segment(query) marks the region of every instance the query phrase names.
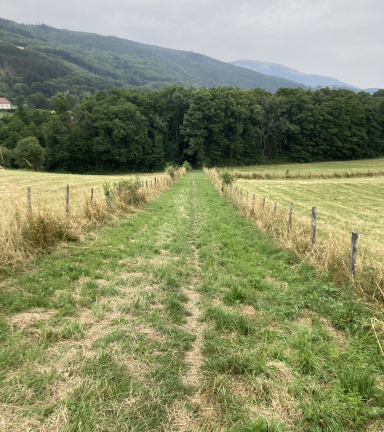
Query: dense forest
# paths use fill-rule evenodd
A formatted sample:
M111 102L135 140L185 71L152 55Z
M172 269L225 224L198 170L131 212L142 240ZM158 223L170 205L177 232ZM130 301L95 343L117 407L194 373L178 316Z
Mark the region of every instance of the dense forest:
M111 36L57 29L46 25L25 25L0 18L0 97L5 97L13 103L20 104L29 97L41 93L45 98L50 98L60 92L71 94L73 103L80 101L82 97L115 87L124 89L135 88L144 91L157 90L167 85L178 84L188 87L209 87L232 86L248 89L259 87L274 92L281 87L299 88L300 84L282 78L264 75L254 71L219 61L197 53L164 48L131 41Z
M68 95L56 95L51 101L52 109L35 109L21 104L14 114L4 116L0 121L0 144L5 166L17 166L17 160L28 159L28 154L22 154L28 146L23 138L36 137L35 147L42 146L42 167L47 170L68 172L155 171L163 168L166 163L180 164L187 159L196 167L238 165L286 161L302 162L367 158L384 155L384 90L380 90L373 95L363 92L356 94L352 91L323 89L315 91L301 89L281 88L274 94L260 89L246 90L232 87L210 88L186 88L180 85L170 85L157 91L147 92L114 88L83 99L73 106L67 99ZM25 147L19 145L22 140Z

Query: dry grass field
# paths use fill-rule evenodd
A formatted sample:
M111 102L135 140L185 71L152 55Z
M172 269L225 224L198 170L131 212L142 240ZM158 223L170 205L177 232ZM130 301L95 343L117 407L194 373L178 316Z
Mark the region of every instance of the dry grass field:
M84 196L90 196L91 188L94 188L95 198L103 198L103 183L110 182L110 183L117 182L128 179L133 179L137 177L141 180L149 182L155 178L165 177L165 173L161 173L118 175L90 175L68 174L60 174L41 172L35 172L19 170L8 170L0 169L0 204L2 207L14 197L20 197L25 196L25 203L27 203L27 187L31 187L32 200L39 205L45 205L51 208L61 206L65 213L65 208L66 186L69 185L70 189L70 201L72 206L76 206L82 202Z
M286 211L287 217L290 204L294 202L294 223L296 217L300 217L302 223L310 225L312 207L317 207L317 234L319 238L333 236L339 238L347 248L350 243L352 231L358 231L360 235L359 244L359 259L368 263L376 261L384 263L384 251L382 247L382 242L384 238L384 177L378 177L317 179L296 180L240 180L236 182L238 188L243 190L243 194L256 195L257 205L261 206L262 199L266 197L266 205L272 207L275 202Z
M119 175L113 176L40 173L17 170L0 170L0 203L2 211L0 213L0 270L25 262L32 257L39 251L44 251L60 241L80 239L82 234L88 227L103 224L135 209L169 187L172 183L172 179L164 173L156 173L137 175ZM111 192L110 206L107 206L103 185ZM69 185L69 213L66 212L66 190ZM28 206L27 191L28 186L31 191L31 212ZM119 182L123 185L120 200L117 195ZM91 205L91 188L94 189L93 200ZM160 180L155 188L154 178Z

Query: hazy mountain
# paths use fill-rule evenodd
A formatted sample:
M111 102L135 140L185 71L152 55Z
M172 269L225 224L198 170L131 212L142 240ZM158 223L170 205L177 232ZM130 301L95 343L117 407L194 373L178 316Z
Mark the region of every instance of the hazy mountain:
M45 25L25 25L0 18L0 83L5 81L4 75L6 71L16 75L21 86L27 86L18 88L18 95L22 91L26 97L30 93L41 92L48 97L58 91L67 91L71 93L74 87L93 92L97 90L116 86L120 87L157 89L170 84L180 84L184 86L208 87L233 86L248 89L259 87L274 92L281 87L306 87L295 82L279 77L266 75L246 68L240 68L197 53L164 48L109 36L58 29Z
M254 60L239 60L237 61L230 62L230 64L238 66L271 76L275 76L290 80L315 88L319 88L329 86L334 89L341 88L349 88L355 91L361 91L362 89L340 81L334 78L311 74L306 74L292 68L279 64ZM372 93L379 89L366 89L365 91Z

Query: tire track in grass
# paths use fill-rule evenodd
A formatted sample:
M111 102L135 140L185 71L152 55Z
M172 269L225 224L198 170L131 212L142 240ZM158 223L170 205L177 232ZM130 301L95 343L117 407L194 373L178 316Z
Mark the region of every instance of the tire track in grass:
M199 319L201 315L199 305L201 297L198 291L201 279L199 263L199 252L196 246L197 240L197 217L198 213L197 202L197 187L193 178L192 183L191 218L191 231L189 243L192 250L191 263L191 268L192 272L188 286L181 288L181 291L189 300L184 304L188 314L185 318L186 322L180 326L185 331L194 335L196 339L192 343L190 349L185 352L184 359L187 369L182 381L185 386L192 389L188 396L188 400L179 401L170 416L170 423L167 430L180 432L195 431L200 430L198 425L196 413L201 404L201 397L200 393L201 385L201 379L200 368L203 362L203 357L201 350L203 339L203 323L199 323Z
M189 299L186 305L188 311L192 314L187 318L187 322L185 325L185 329L196 335L196 339L193 344L192 349L186 352L185 359L189 369L183 380L186 385L191 385L195 387L199 386L200 382L199 370L204 358L201 353L202 339L203 339L201 326L198 322L200 315L198 305L200 301L200 295L197 290L199 285L199 275L200 269L199 265L198 250L195 245L197 238L196 228L197 222L197 201L196 196L197 192L195 182L193 179L193 206L192 210L193 214L192 229L192 239L190 242L193 253L193 263L194 273L192 277L190 289L184 287L183 292Z

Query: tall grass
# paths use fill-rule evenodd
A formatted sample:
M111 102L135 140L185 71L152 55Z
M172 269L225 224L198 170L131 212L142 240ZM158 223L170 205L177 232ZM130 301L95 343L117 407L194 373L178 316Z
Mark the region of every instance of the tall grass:
M212 169L204 169L205 173L224 197L235 202L238 209L245 217L251 220L261 230L268 233L275 242L285 249L292 251L300 260L313 266L317 273L328 273L330 281L339 286L350 287L364 299L377 304L377 313L384 317L384 267L382 262L376 260L372 254L368 263L366 256L364 261L358 260L355 279L352 276L350 270L350 237L341 236L339 232L334 230L317 237L314 247L312 247L310 240L311 229L310 224L310 219L294 214L291 230L288 225L289 209L278 206L275 214L274 203L267 201L263 210L262 204L259 199L253 207L253 196L241 195L235 186L228 185L223 188L216 171ZM373 318L372 325L384 336L384 323L381 319Z
M0 270L6 272L16 266L27 262L38 254L50 250L56 243L64 241L79 240L90 227L103 225L117 220L121 217L135 211L164 191L168 189L182 176L186 174L185 168L179 168L173 178L167 175L154 186L154 182L148 182L148 187L138 179L125 180L121 182L122 187L118 190L118 183L112 184L104 183L105 193L108 189L110 193L109 206L105 195L95 195L91 203L90 196L90 190L80 192L81 196L71 197L70 210L66 213L64 200L52 200L48 202L40 197L32 196L32 205L29 209L26 197L26 193L4 178L7 197L3 197L3 207L0 213Z

